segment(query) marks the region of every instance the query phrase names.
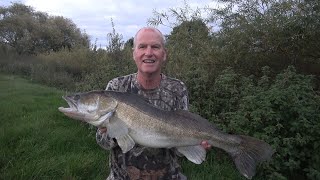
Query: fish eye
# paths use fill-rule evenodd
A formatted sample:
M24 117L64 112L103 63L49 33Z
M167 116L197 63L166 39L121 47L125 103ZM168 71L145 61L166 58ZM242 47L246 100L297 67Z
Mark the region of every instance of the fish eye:
M76 100L76 101L80 99L80 95L78 94L74 96L74 100Z
M94 109L88 109L87 111L88 113L92 113L96 110Z

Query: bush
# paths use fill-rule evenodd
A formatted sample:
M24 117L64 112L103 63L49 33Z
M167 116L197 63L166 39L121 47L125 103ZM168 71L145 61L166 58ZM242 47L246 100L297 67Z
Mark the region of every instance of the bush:
M31 65L36 62L31 58L27 56L16 56L16 54L10 54L12 55L2 56L0 59L0 71L3 72L19 75L25 77L30 77L31 73Z
M216 79L213 93L215 98L212 103L224 110L216 111L218 118L213 120L228 132L240 134L245 134L259 138L271 144L276 151L270 164L265 169L266 174L270 178L282 179L289 178L301 178L320 179L320 157L319 152L320 138L320 97L318 93L313 90L312 76L297 74L293 67L289 67L283 72L277 75L273 82L268 76L268 68L264 67L264 76L256 80L252 77L241 77L229 69Z
M31 75L30 77L32 81L36 82L60 89L74 89L75 87L73 76L68 73L64 71L56 71L50 67L43 64L37 63L39 64L35 64L31 65Z

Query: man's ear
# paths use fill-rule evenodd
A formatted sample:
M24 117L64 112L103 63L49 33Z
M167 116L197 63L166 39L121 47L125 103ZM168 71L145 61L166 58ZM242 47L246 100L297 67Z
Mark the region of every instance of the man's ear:
M164 49L164 56L163 61L166 62L167 61L168 51L167 49Z
M134 48L132 48L132 57L134 58L132 58L135 62L134 56L134 52L135 54Z

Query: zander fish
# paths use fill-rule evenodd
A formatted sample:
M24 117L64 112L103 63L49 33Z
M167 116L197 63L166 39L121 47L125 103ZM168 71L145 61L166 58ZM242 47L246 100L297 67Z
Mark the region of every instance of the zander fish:
M84 121L97 127L107 127L108 136L116 139L124 154L133 148L136 143L146 147L157 148L175 148L189 160L197 164L201 163L205 160L206 154L206 150L199 144L205 140L212 146L222 149L230 154L239 172L247 178L250 179L254 176L256 167L260 163L264 161L269 160L274 152L270 145L265 142L252 137L241 135L233 135L225 133L220 130L207 120L198 115L185 110L166 111L155 107L139 96L134 94L121 92L107 91L92 91L88 92L74 94L62 97L67 101L69 108L59 107L59 110L67 116L74 119Z

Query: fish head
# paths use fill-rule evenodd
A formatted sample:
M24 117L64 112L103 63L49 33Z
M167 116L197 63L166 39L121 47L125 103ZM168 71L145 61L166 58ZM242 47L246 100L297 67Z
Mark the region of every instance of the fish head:
M73 119L84 121L90 123L90 122L99 120L100 117L110 112L115 111L115 109L117 105L117 101L111 96L107 94L102 91L91 91L89 92L72 94L64 96L61 97L68 103L69 107L58 107L59 111L63 113L67 116Z

